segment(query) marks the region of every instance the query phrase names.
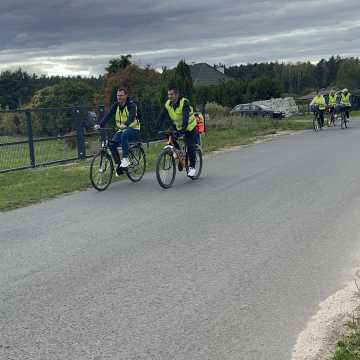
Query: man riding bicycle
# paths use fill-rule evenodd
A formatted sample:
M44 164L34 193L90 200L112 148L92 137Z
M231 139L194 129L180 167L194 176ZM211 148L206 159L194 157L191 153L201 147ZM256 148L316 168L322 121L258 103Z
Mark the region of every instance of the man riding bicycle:
M112 106L108 114L101 120L100 124L95 125L95 129L102 127L112 118L115 116L115 120L118 130L112 138L112 142L109 146L117 166L116 173L120 174L122 168L127 168L129 165L129 141L135 141L140 140L140 126L139 115L136 103L131 100L124 88L119 88L117 91L117 101ZM117 148L120 144L122 147L122 159L120 164L120 157Z
M349 119L349 112L351 108L351 95L346 87L342 91L340 103L342 111L344 111L346 115L347 119Z
M196 167L196 120L193 111L193 109L188 99L180 96L176 87L171 85L168 90L168 99L165 104L160 113L158 121L158 127L161 128L167 117L173 124L173 127L178 131L184 132L184 139L188 150L189 160L188 176L195 176L196 172L195 165ZM178 147L178 143L174 145Z
M319 115L320 121L320 127L323 127L324 125L324 112L326 108L326 103L324 98L320 91L317 91L317 93L315 97L313 99L310 104L310 108L311 107L313 112L317 111Z

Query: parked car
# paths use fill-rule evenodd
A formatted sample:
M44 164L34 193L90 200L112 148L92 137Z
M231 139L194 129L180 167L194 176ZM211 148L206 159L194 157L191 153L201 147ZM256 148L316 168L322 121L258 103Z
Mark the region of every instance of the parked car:
M242 116L257 116L262 117L281 118L285 117L285 113L284 112L276 111L269 107L264 105L246 104L239 104L234 107L230 112L232 114L238 114Z

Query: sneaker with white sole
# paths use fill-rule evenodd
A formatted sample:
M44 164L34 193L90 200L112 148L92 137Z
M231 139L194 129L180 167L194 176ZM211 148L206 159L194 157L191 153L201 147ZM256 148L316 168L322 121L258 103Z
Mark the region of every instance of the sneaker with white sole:
M122 168L126 168L128 167L130 163L128 158L123 158L121 161L120 167L121 166Z
M196 175L196 169L192 167L189 167L188 174L189 177L192 177Z

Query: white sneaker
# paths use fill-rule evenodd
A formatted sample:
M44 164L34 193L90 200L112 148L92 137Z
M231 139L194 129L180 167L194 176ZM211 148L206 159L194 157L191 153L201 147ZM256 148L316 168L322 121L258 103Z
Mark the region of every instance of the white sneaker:
M128 167L130 163L128 158L123 158L121 161L120 167L121 166L123 168L124 168Z
M191 167L189 167L188 174L189 177L192 177L196 175L196 169Z

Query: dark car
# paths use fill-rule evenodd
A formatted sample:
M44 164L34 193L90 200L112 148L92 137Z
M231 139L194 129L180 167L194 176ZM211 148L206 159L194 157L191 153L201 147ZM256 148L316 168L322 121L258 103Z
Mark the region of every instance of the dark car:
M242 116L251 116L265 117L278 118L282 118L286 115L282 112L273 110L269 107L264 105L246 104L239 104L241 105L237 105L229 112L232 114L238 114Z

